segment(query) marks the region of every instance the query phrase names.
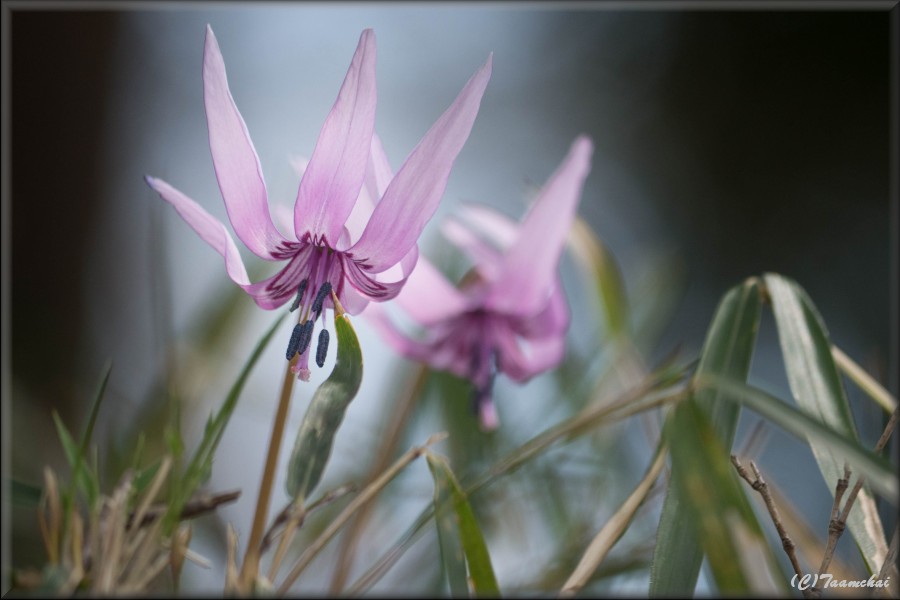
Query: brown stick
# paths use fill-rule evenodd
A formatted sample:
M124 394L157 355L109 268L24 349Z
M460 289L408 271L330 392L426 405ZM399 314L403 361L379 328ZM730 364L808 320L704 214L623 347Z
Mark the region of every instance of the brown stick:
M787 533L782 523L779 512L766 483L754 461L749 462L754 475L752 479L735 455L731 455L731 460L739 475L755 490L761 495L764 501L781 540L783 548L789 559L794 570L798 577L804 577L795 551L795 545ZM803 594L806 598L815 596L812 590L803 590Z
M835 519L836 510L833 509L832 516L828 529L829 536L822 562L819 571L820 575L826 573L834 554L837 543L843 532L851 509L865 481L864 477L860 476L847 498L843 508ZM874 453L879 454L885 447L892 434L900 415L900 406L894 410L874 449ZM835 509L839 506L840 496L847 487L850 473L849 468L845 465L844 479L839 480L835 492Z
M286 423L295 376L290 368L300 359L296 353L286 367L280 398L273 424L265 466L260 485L258 498L251 532L241 571L240 581L242 589L246 592L250 591L258 574L260 555L260 544L264 533L275 475L275 469L277 464Z

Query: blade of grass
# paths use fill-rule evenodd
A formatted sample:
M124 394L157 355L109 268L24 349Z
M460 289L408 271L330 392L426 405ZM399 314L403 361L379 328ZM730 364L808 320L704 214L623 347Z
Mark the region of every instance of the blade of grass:
M364 488L304 551L294 564L291 570L277 590L277 595L284 596L302 572L353 515L356 511L369 502L407 466L426 451L427 447L445 438L447 434L439 433L433 435L421 446L411 448L377 478Z
M695 378L703 374L711 373L747 380L757 333L761 309L761 296L758 279L751 278L728 291L721 300L708 330ZM703 559L703 547L689 516L690 508L671 479L664 500L650 574L649 596L691 596L696 586ZM724 402L717 391L695 389L694 396L699 407L710 421L716 436L727 452L732 447L740 406ZM673 439L687 434L677 431L672 432Z
M347 316L336 311L334 321L338 347L336 362L332 372L316 391L302 420L288 466L287 487L288 494L297 501L303 502L318 484L331 453L335 436L350 403L358 392L363 377L363 360L358 338Z
M820 446L839 456L849 464L854 472L865 477L879 493L896 506L898 505L898 483L896 469L890 462L862 447L857 440L849 438L805 413L764 391L744 383L709 375L696 379L695 385L699 388L714 388L723 392L722 397L734 402L739 402L800 439L805 441L810 439Z
M832 345L832 356L837 367L846 375L864 392L884 409L888 414L892 413L897 406L897 400L870 375L840 349L836 345Z
M573 223L569 240L569 246L595 284L597 293L609 336L616 339L629 336L629 315L627 297L621 272L612 254L581 217L577 217Z
M625 502L601 529L588 547L575 569L563 585L559 597L571 597L580 591L591 579L609 552L627 528L638 509L643 502L665 465L665 460L667 453L664 447L660 446L654 459L645 476Z
M560 441L570 441L593 431L601 425L611 423L676 401L683 392L670 389L658 390L664 385L671 385L674 375L667 370L647 377L645 381L631 389L617 395L615 399L607 402L600 399L589 405L576 416L548 429L526 442L497 462L482 475L463 488L469 497L503 476L510 474ZM392 548L385 553L361 576L347 589L347 595L358 595L376 583L393 565L422 535L425 527L434 515L434 505L429 505L399 538Z
M856 441L858 436L839 374L832 355L832 347L823 320L809 297L796 282L776 274L765 274L765 282L772 305L790 387L795 400L800 408L845 438ZM857 499L861 509L850 513L848 525L870 572L878 572L888 548L884 531L869 491L864 486ZM810 445L826 484L833 493L835 484L843 473L844 457L829 446L810 439ZM896 497L896 479L892 478L894 482L892 495ZM882 483L868 479L872 486Z
M435 482L435 511L439 517L438 528L443 554L445 538L455 538L454 533L458 533L475 596L499 596L499 589L484 538L466 494L460 486L445 459L427 451L426 458ZM462 581L450 581L451 592L455 595L461 591L467 596L468 587L464 568ZM460 573L457 565L452 574L457 577ZM447 549L452 549L454 544L449 544Z
M241 371L216 416L211 416L205 428L203 437L189 464L185 470L176 494L170 499L169 507L163 521L163 531L166 536L171 534L184 506L196 489L210 475L215 451L234 410L248 376L284 318L284 314L276 319L257 344Z
M744 571L742 546L749 545L768 549L754 514L731 468L727 451L706 417L706 412L695 401L687 401L675 406L666 427L666 436L671 446L672 458L672 482L678 491L686 519L693 528L709 561L709 566L719 592L723 594L745 594L752 590L752 581L761 574ZM743 541L734 534L739 523L743 532Z

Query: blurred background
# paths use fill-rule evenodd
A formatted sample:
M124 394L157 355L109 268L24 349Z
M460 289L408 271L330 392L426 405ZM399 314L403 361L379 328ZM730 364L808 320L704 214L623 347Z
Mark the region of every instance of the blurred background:
M9 148L4 253L9 352L4 352L4 454L15 478L38 485L43 464L67 472L50 413L54 408L75 433L83 429L88 403L108 357L114 365L97 431L99 446L112 464L130 451L138 430L158 431L173 388L184 401L183 424L189 450L274 314L259 310L229 282L220 258L142 181L146 173L165 179L227 223L209 155L200 76L205 25L211 23L223 52L231 90L259 153L272 204L292 205L299 180L288 159L310 153L364 27L374 27L378 44L378 107L376 127L395 170L491 51L495 68L471 136L455 165L444 199L421 244L422 252L458 275L458 258L438 233L439 220L468 200L486 203L517 219L580 132L590 135L597 146L579 212L618 260L635 316L639 345L650 366L677 350L685 360L696 357L720 296L747 277L773 271L795 278L817 304L834 342L897 395L896 295L889 182L890 77L888 12L611 10L600 5L562 9L548 5L235 3L82 11L15 10L8 16ZM641 429L625 425L546 457L524 475L473 500L486 527L501 589L540 589L536 568L552 590L553 571L570 572L589 533L599 527L638 480L652 448ZM198 521L195 548L218 564L212 570L186 567L184 589L217 592L223 583L219 557L224 521L246 538L283 366L282 351L291 327L286 324L253 373L220 449L209 489L244 489L242 500ZM496 393L502 428L494 435L479 434L460 383L434 378L399 448L422 442L433 431L469 432L442 447L458 471L476 473L575 408L561 398L559 379L548 373L521 387L500 379ZM366 379L344 422L322 490L362 475L395 398L415 367L387 352L363 319L355 319L366 361ZM825 531L831 500L807 447L771 427L757 452L763 471L782 484L817 532ZM409 524L431 497L429 472L419 463L380 506L352 575L356 575ZM584 277L567 255L562 272L574 317L569 340L573 355L586 360L604 346ZM771 311L765 310L750 382L790 400ZM434 592L437 549L426 542L401 560L376 589ZM13 508L12 566L40 565L44 559L31 510ZM883 426L880 410L853 389L848 390L863 440L872 444ZM327 366L296 391L287 436L288 449L312 390L331 368ZM646 590L646 571L637 566L598 584L605 591ZM652 551L656 518L649 516L628 547ZM328 553L321 569L302 578L301 589L320 590L331 578ZM561 498L532 501L561 478L575 490ZM273 272L244 253L254 280ZM738 446L758 420L748 412L742 418ZM843 540L843 557L854 565L851 540ZM274 505L287 501L279 482ZM510 521L530 524L510 534Z

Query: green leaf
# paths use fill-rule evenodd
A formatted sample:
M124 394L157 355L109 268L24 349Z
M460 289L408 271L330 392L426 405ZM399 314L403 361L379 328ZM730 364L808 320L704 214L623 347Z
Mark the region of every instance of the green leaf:
M34 485L17 480L12 479L6 481L10 484L9 486L12 502L15 505L30 508L38 508L43 492L39 486Z
M739 402L758 413L769 421L778 425L801 440L808 440L820 447L845 459L854 472L865 477L877 491L896 506L898 502L898 481L896 469L890 462L861 446L857 440L848 437L802 411L771 395L755 387L728 379L711 376L697 378L695 385L699 388L716 389L724 393L722 397L734 402ZM856 512L855 507L851 515Z
M86 498L91 498L94 490L98 488L97 480L92 477L93 473L88 469L79 469L76 473L75 466L79 461L79 449L58 413L54 410L52 416L67 460L72 470L72 484L67 492L62 495L64 504L68 510L74 500L74 486L84 494Z
M444 458L428 452L426 457L435 482L435 512L441 546L441 551L450 584L451 594L455 597L468 596L468 587L465 575L465 565L461 564L461 557L457 555L460 545L471 577L472 586L476 596L499 596L499 590L485 541L467 496L460 486Z
M208 423L201 441L170 500L164 520L163 528L167 535L171 533L186 503L200 484L210 475L215 452L236 405L248 377L250 373L286 315L280 315L259 341L241 371L218 412Z
M453 488L442 468L431 456L427 456L428 462L434 481L434 513L443 568L450 588L450 596L454 598L466 598L469 594L465 556L459 534L459 517L454 509L453 496Z
M801 409L845 438L856 441L858 437L838 370L833 359L831 343L823 321L809 297L794 281L776 274L765 274L765 281L774 312L789 384L795 400ZM851 510L847 524L865 560L869 571L878 573L887 551L887 545L882 524L878 518L870 492L864 486L857 499L860 509ZM830 445L810 439L810 445L826 484L833 495L838 479L842 476L844 462L850 458ZM872 485L883 483L868 479ZM892 482L896 496L896 478Z
M709 328L697 371L697 376L710 373L746 380L749 371L760 318L760 292L758 279L752 278L733 288L722 298ZM691 596L696 586L704 553L697 531L688 515L691 509L681 496L679 489L670 481L664 501L650 573L649 596ZM722 401L718 391L708 389L695 392L694 397L698 406L706 415L727 456L732 445L739 413L739 405ZM679 437L693 434L675 430L672 435L676 442Z
M334 321L338 347L336 362L332 372L316 391L303 418L290 459L286 486L289 495L297 501L304 501L318 484L331 453L335 436L347 409L360 387L363 371L362 353L357 336L347 316L336 312Z
M569 240L571 248L595 283L607 329L611 337L619 338L628 334L629 328L629 315L627 297L621 272L612 254L582 218L576 217Z
M672 481L681 503L684 520L688 522L708 558L711 571L719 592L725 594L745 593L751 590L752 579L760 575L745 572L742 562L743 557L737 540L733 533L738 523L742 523L744 531L750 533L758 544L763 544L763 535L728 458L729 454L714 431L698 402L688 400L675 407L667 424L666 435L670 441L672 457Z

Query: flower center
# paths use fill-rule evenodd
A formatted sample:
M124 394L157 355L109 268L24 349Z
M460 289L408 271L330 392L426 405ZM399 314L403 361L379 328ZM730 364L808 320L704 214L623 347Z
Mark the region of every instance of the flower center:
M324 310L331 301L331 294L335 291L331 280L334 279L336 263L340 263L336 252L325 246L306 246L310 254L307 258L307 272L309 276L301 281L289 310L293 312L299 310L298 322L293 329L286 351L286 358L289 362L299 355L297 362L290 368L301 380L308 381L311 373L308 367L310 348L316 320L322 317L322 328L319 333L315 356L318 367L324 366L329 343L329 334L325 326ZM340 283L339 271L337 279Z

